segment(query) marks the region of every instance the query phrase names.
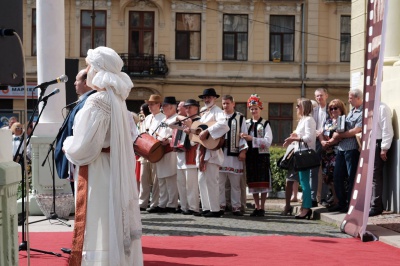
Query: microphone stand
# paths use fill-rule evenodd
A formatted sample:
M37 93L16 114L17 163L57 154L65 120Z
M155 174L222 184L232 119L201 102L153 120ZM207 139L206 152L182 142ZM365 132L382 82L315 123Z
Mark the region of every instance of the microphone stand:
M25 223L26 218L26 214L24 202L25 198L25 173L24 164L22 164L21 167L22 179L21 177L22 191L22 222L21 220L22 226L22 241L19 246L19 251L28 251L28 245L26 239L26 235L25 226L27 226L27 223ZM36 123L31 132L29 136L27 137L26 146L28 145L31 137L36 127L39 122L41 115L47 103L47 99L42 102L44 102L43 107L40 112L37 119ZM34 115L38 108L39 104L42 100L45 89L44 87L41 91L40 96L32 114L29 121L28 125L32 123ZM45 254L54 255L54 256L61 257L60 253L51 252L32 248L29 248L29 250ZM16 163L18 157L23 158L19 152L21 147L25 140L23 140L18 147L17 151L13 159Z
M40 221L30 222L33 223L40 222L46 220L56 220L69 227L71 227L71 225L66 223L62 220L68 221L68 219L64 218L59 218L59 217L56 212L55 207L55 193L56 195L55 188L55 164L54 149L54 145L57 140L58 139L65 128L65 123L68 119L70 117L71 111L70 111L64 121L61 128L59 130L57 135L51 144L49 144L49 148L46 156L44 160L43 161L41 166L44 167L45 163L49 156L50 152L52 153L52 168L53 168L52 172L53 192L53 201L52 206L53 208L51 213L50 211L50 217L46 219L38 220Z

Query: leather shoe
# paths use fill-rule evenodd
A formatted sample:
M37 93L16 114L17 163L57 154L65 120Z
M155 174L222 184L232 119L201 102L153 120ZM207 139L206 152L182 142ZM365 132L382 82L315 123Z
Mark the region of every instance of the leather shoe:
M207 210L205 210L201 212L196 212L192 214L195 216L204 216L204 215L209 213L211 211Z
M379 211L375 209L371 209L369 212L369 217L377 216L382 214L382 211Z
M221 212L219 211L215 212L209 212L203 215L205 217L214 217L218 218L216 217L221 217Z
M62 252L67 254L71 254L71 249L67 248L61 248L61 250Z
M316 201L312 201L312 207L318 207L318 202Z
M347 207L342 207L338 205L334 205L334 206L328 208L328 212L336 212L345 213L349 210L348 209Z
M165 208L162 208L158 206L156 207L154 207L147 209L147 212L152 213L162 213L166 212Z
M235 211L231 213L235 216L244 216L243 213L242 213L239 211Z
M146 211L146 208L144 208L140 207L140 211Z

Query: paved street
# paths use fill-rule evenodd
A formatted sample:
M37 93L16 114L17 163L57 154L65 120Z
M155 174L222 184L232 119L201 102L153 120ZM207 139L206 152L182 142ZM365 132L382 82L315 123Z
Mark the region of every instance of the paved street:
M221 218L208 218L191 216L179 214L152 214L142 211L143 235L161 236L165 235L180 236L213 235L216 236L249 236L284 235L329 237L348 238L349 236L340 232L339 228L335 225L330 224L317 220L298 220L291 216L280 216L278 211L267 211L265 217L249 217L251 211L247 211L246 216L240 217L227 213Z

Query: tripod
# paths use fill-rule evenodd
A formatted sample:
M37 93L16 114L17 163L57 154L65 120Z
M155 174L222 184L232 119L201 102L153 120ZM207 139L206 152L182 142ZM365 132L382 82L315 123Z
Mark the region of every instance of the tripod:
M71 227L71 225L64 222L63 220L68 221L68 219L64 218L59 218L59 217L56 212L55 207L55 193L56 195L55 188L55 163L54 150L54 146L55 142L62 131L61 128L58 134L51 144L49 144L49 149L45 158L42 164L42 168L43 167L51 151L52 153L52 177L53 193L52 212L50 212L50 217L40 220L31 223L33 223L40 222L46 220L56 220L69 227Z
M28 245L26 239L26 235L25 226L27 226L26 219L25 202L25 179L26 179L24 163L26 160L22 159L21 169L22 176L21 180L22 190L22 241L19 246L19 251L28 251ZM40 112L38 116L37 121L31 132L27 138L26 142L26 146L29 145L29 142L32 135L47 104L48 98L44 97L47 98L43 102L43 107ZM45 88L41 88L41 93L37 103L30 118L28 125L32 124L34 115L36 112L44 94ZM40 249L29 248L29 250L45 254L53 255L61 258L61 254L49 251L39 250ZM25 141L21 141L13 159L16 163L20 160L17 158L24 158L20 153L20 149L22 145ZM53 194L55 189L54 184L54 178L53 181Z

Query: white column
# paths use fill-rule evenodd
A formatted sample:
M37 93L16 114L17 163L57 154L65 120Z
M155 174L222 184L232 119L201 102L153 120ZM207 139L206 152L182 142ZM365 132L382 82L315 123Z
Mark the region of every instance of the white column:
M384 65L393 65L393 63L400 60L400 35L398 29L399 24L400 26L400 1L388 1L388 10L386 26L385 48L385 52Z
M64 0L37 0L37 59L38 83L46 82L57 78L65 72L65 35ZM60 88L60 92L49 99L40 119L40 122L37 127L34 136L55 136L63 120L61 113L61 109L65 104L65 83L60 83L49 86L46 90L45 95L49 94L56 88ZM41 105L40 110L44 107Z
M50 148L49 144L53 142L64 120L61 111L66 104L65 83L60 83L49 86L46 90L44 95L48 95L56 88L60 89L59 93L49 98L35 130L34 135L31 139L32 161L32 182L34 194L30 195L29 205L31 215L39 215L41 213L36 200L36 194L45 194L52 198L53 184L53 172L57 197L61 193L71 193L70 182L59 178L53 166L51 152L43 167L42 165ZM65 17L64 0L36 0L37 20L37 58L38 84L53 80L65 73ZM41 104L39 112L43 109L43 104ZM58 202L56 199L56 211L58 208Z

